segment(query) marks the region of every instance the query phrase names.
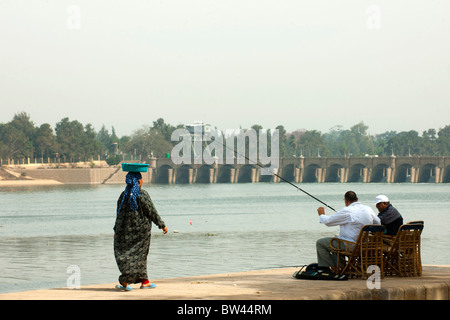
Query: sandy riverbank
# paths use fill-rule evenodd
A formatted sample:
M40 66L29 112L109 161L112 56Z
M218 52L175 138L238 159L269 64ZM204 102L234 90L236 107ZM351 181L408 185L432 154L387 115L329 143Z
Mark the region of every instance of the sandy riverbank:
M18 187L37 186L55 185L59 185L64 184L55 180L43 179L32 179L28 180L0 180L0 188L3 187Z
M62 182L52 179L46 179L34 178L22 175L21 173L8 169L5 167L0 167L0 187L20 187L35 186L56 185L63 184Z
M380 289L369 289L366 280L356 279L351 279L344 281L299 280L292 277L297 268L286 268L190 277L152 280L158 287L154 289L139 290L139 284L132 285L133 291L126 292L115 289L116 283L103 284L82 286L78 289L63 288L12 293L0 294L0 300L28 300L32 299L47 300L116 300L120 299L145 300L450 300L450 266L424 266L423 276L418 278L386 277L380 281Z

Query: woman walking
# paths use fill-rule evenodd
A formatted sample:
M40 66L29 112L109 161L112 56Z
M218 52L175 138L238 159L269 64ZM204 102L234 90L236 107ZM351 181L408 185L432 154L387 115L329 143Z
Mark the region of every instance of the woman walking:
M166 235L167 229L164 222L160 217L149 195L146 191L141 189L143 180L140 172L130 172L126 175L126 188L119 197L117 204L117 215L114 228L114 251L116 262L121 273L119 277L119 284L116 288L129 291L133 289L128 284L141 283L141 289L149 288L153 288L156 286L149 282L147 272L147 258L150 246L151 232L152 222L156 224Z

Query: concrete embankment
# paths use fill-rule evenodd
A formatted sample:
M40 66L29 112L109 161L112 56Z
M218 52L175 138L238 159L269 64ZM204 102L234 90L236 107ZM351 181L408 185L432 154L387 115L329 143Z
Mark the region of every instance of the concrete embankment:
M450 266L424 266L423 276L418 278L386 277L380 281L380 289L369 289L366 280L356 279L351 279L344 281L299 280L292 277L297 268L286 268L190 277L152 280L158 288L143 290L139 289L139 284L132 285L133 290L128 292L120 291L115 288L116 283L82 286L78 289L61 288L57 289L29 291L25 292L0 294L0 300L18 299L63 300L94 300L98 299L107 300L125 299L142 300L450 300Z
M7 173L14 178L4 179L0 179L0 186L16 186L62 184L117 184L124 183L125 181L126 172L121 171L119 166L113 166L115 167L95 168L47 168L43 169L35 168L25 168L17 167L3 168L3 171ZM143 176L145 183L148 180L145 174Z
M112 167L110 168L76 168L46 169L26 169L22 171L24 175L33 179L48 179L57 181L64 184L89 184L116 183L124 183L126 173L119 170L118 172L116 167Z

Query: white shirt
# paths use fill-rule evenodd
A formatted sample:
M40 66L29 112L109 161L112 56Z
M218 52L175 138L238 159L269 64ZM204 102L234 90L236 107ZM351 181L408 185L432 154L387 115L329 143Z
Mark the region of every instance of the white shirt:
M348 241L356 242L361 229L365 225L375 224L380 226L381 221L369 206L363 205L358 202L353 202L348 206L341 209L331 216L321 215L319 217L319 221L327 226L340 226L340 231L339 238Z

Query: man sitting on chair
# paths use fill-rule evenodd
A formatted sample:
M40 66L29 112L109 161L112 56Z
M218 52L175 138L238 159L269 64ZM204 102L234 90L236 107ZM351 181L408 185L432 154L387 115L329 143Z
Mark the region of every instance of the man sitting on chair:
M389 200L387 196L383 195L378 195L375 199L375 205L379 212L378 216L381 220L381 224L385 226L385 235L396 235L398 231L400 226L403 225L403 219L401 215L397 209L393 207Z
M319 207L317 210L319 217L319 221L327 226L340 226L340 232L338 238L352 242L356 242L361 229L365 225L369 225L373 224L380 225L381 221L369 206L364 205L359 202L356 194L352 191L346 192L344 197L345 207L330 216L325 215L325 211L324 207ZM327 237L317 240L316 245L317 255L319 270L323 270L327 271L331 269L332 272L336 272L335 267L337 266L336 255L332 253L332 250L330 246L330 241L336 238Z

